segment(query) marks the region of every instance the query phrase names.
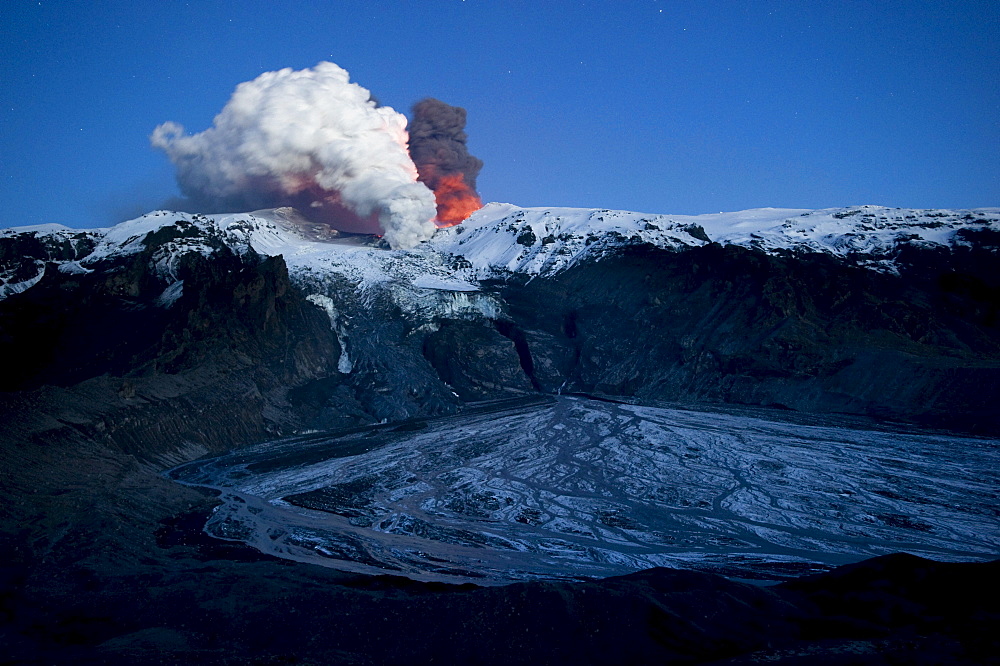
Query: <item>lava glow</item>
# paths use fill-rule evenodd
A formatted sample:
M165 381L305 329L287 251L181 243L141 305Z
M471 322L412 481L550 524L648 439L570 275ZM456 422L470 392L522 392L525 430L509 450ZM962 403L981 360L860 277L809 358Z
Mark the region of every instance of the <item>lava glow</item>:
M483 206L480 198L466 183L462 173L453 173L438 177L434 191L437 207L437 217L435 223L440 228L454 226L462 222Z

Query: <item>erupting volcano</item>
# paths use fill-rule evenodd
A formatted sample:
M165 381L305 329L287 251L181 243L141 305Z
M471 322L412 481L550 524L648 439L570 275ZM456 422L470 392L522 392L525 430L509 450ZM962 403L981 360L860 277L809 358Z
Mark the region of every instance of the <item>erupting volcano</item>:
M186 207L193 212L239 212L292 205L312 220L342 231L382 234L393 248L409 248L431 237L436 226L456 225L482 206L474 182L483 162L468 154L465 131L466 111L429 98L414 105L412 128L408 135L406 118L389 107L379 105L368 90L349 80L349 73L331 62L321 62L312 69L271 71L239 86L209 129L191 136L176 122L163 123L150 135L153 146L163 150L174 164Z
M412 247L433 235L435 208L433 195L424 184L417 182L417 171L407 152L406 118L389 107L378 106L367 89L349 81L349 73L331 62L321 62L311 69L295 71L289 68L264 74L239 86L208 130L189 136L179 124L167 121L156 128L151 137L152 145L165 151L177 169L177 179L182 192L194 206L208 212L236 212L291 204L313 219L343 230L383 233L392 248Z
M477 176L483 165L482 161L470 154L466 145L467 135L464 130L466 123L466 112L464 108L452 106L433 98L427 98L414 105L409 130L409 152L418 170L420 182L424 183L434 192L437 209L436 223L438 227L453 226L462 222L483 205L475 189Z
M421 167L419 180L428 185L434 193L436 201L437 213L435 223L438 228L454 226L461 223L473 213L481 208L483 204L477 193L466 183L464 173L452 173L438 176L435 168L432 164Z

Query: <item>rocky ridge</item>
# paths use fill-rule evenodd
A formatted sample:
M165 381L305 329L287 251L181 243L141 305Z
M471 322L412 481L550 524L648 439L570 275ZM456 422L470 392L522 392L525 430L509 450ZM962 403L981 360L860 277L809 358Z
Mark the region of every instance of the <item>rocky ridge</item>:
M296 363L319 365L311 372L289 375L298 428L329 427L454 412L462 402L534 391L578 390L651 399L768 405L807 411L867 414L981 432L997 427L991 409L998 390L1000 280L993 269L1000 246L1000 210L923 211L866 206L818 211L768 209L687 217L579 209L527 209L492 203L463 224L440 232L414 251L390 251L370 237L345 236L308 222L290 208L213 217L158 211L105 230L76 231L54 226L0 231L2 342L29 366L5 377L7 390L48 383L72 383L109 372L115 377L136 373L143 360L124 351L146 344L146 359L163 356L162 343L142 342L142 330L153 336L184 313L195 265L231 274L227 262L281 266L300 309L326 313L336 362L299 355ZM99 283L103 300L85 297L77 305L78 321L57 323L38 313L59 311L61 294L84 292ZM80 339L105 341L105 354L79 350ZM93 369L75 368L83 357L106 358ZM53 336L81 326L93 334ZM27 310L46 323L25 324ZM169 376L172 361L157 360ZM113 334L128 329L126 341Z

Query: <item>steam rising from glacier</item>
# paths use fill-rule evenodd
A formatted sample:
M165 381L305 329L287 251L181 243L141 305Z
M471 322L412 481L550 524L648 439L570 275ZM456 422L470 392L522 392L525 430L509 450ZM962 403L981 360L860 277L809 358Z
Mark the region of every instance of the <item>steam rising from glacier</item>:
M268 72L251 81L240 84L208 130L189 136L180 124L168 121L156 127L150 138L152 145L164 151L176 167L178 184L193 205L206 211L229 212L290 205L305 211L310 218L347 231L381 233L393 248L411 247L434 234L436 209L435 196L417 177L417 170L407 151L406 117L389 107L378 106L367 89L349 81L349 73L333 63L322 62L310 69Z

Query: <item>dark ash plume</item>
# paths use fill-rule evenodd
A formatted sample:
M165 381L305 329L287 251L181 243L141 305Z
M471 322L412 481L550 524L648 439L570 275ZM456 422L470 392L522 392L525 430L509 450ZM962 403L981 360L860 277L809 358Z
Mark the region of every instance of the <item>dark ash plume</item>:
M433 98L427 98L415 104L412 109L409 130L409 153L418 170L419 180L427 185L436 195L439 225L444 226L460 222L482 205L475 191L477 177L483 165L482 161L470 154L467 147L467 135L464 130L466 123L466 112L464 108L452 106Z

